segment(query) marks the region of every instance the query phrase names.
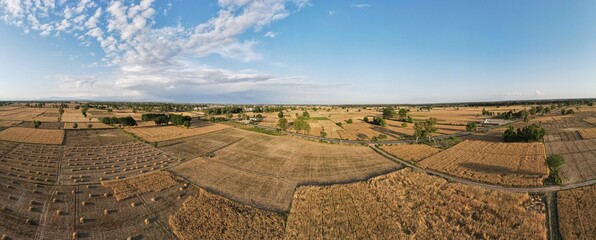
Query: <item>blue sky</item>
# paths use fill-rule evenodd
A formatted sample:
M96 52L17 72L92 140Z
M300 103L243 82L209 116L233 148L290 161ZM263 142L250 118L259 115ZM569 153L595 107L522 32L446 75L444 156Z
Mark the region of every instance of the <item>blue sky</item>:
M596 1L325 1L303 0L205 0L139 1L101 0L70 1L58 0L20 1L0 0L0 100L23 99L70 98L74 99L227 103L328 103L332 104L369 103L417 103L596 97Z

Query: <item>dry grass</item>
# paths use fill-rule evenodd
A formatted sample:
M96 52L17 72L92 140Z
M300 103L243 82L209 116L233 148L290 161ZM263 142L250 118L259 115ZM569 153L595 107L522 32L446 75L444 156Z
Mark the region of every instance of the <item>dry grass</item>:
M589 139L596 138L596 128L589 128L585 129L582 129L578 130L579 133L583 139Z
M557 192L557 201L559 228L563 239L596 239L596 185Z
M158 142L187 137L190 137L208 133L228 128L230 128L230 126L219 124L207 124L204 126L187 128L176 126L169 126L147 127L137 127L125 128L125 131L132 133L142 138L147 141L152 142Z
M177 181L172 177L171 173L164 171L157 171L147 174L133 177L122 180L106 181L101 182L102 186L107 187L112 189L114 193L114 197L119 201L123 200L136 195L149 192L156 192L176 185Z
M284 218L277 214L260 210L208 193L204 190L200 190L197 196L192 196L184 202L183 207L170 216L168 221L175 234L178 238L183 240L198 239L281 239L284 232Z
M0 140L7 141L28 143L47 144L62 144L64 137L64 130L60 130L40 129L28 128L12 127L0 132Z
M543 185L543 180L548 176L548 170L545 164L545 149L543 143L498 143L468 140L424 160L419 163L423 167L428 168L451 174L457 176L473 180L508 186L539 186Z
M238 201L269 210L283 212L288 211L294 187L300 184L324 184L348 182L366 179L381 174L398 169L399 165L389 160L384 158L368 147L327 144L319 143L286 136L273 136L234 129L229 129L210 134L209 138L215 135L225 135L243 139L214 152L213 158L197 159L180 164L174 168L175 172L206 188ZM198 145L194 147L200 152L205 146ZM228 138L231 142L235 138Z
M415 161L419 161L435 154L441 151L441 149L436 148L423 144L405 144L403 145L396 145L382 146L381 149L396 157L404 160Z
M494 191L461 184L451 184L442 179L408 169L373 178L365 182L323 187L301 187L296 191L286 228L285 239L433 239L437 238L452 239L546 239L545 215L525 208L524 204L531 199L527 194Z

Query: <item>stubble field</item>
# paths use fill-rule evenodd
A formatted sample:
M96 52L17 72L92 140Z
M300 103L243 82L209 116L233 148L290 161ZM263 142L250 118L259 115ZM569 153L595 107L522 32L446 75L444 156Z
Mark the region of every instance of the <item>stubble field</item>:
M492 191L460 184L450 184L443 179L434 177L408 169L373 178L365 182L321 187L301 187L296 191L287 224L285 239L433 239L438 237L448 239L546 239L545 214L524 207L531 198L526 194Z
M557 192L557 202L559 226L561 234L564 239L596 239L596 211L596 185Z
M420 162L420 166L440 171L464 178L484 182L508 186L541 186L548 174L548 170L545 164L545 151L543 143L497 143L468 140L460 143L448 149L426 159Z
M58 145L63 143L64 137L64 131L62 130L39 129L29 128L11 127L0 132L0 141L6 141L27 143L48 144L54 144Z
M310 184L326 184L357 181L398 169L400 165L382 157L368 147L325 144L284 136L273 136L234 129L227 129L216 133L243 138L242 139L212 153L211 157L199 158L185 162L173 168L174 172L203 187L237 201L264 209L281 212L288 212L293 190L297 185ZM195 149L202 149L202 145L196 145ZM232 137L228 140L235 141Z
M142 138L147 141L152 142L157 142L170 140L180 138L190 137L230 128L231 127L226 125L220 124L216 124L201 122L198 126L194 126L188 129L180 126L168 126L146 127L133 127L125 128L125 131L132 133Z

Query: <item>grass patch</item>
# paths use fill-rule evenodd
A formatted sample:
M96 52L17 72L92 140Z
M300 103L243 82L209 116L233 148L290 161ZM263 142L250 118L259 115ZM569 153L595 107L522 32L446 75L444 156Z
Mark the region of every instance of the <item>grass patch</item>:
M254 132L270 135L277 136L283 135L278 131L277 131L266 129L255 127L242 127L241 129Z
M308 117L310 118L306 118L305 120L330 120L326 117Z

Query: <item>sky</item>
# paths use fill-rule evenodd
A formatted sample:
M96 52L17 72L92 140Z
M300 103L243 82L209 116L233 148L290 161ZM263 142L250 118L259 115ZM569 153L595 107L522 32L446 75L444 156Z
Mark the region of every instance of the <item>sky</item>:
M152 101L190 103L319 104L360 104L423 103L596 97L596 0L565 1L551 0L507 0L493 1L463 0L457 1L345 0L95 0L68 1L64 0L0 0L0 100L44 100L59 99L112 101Z

